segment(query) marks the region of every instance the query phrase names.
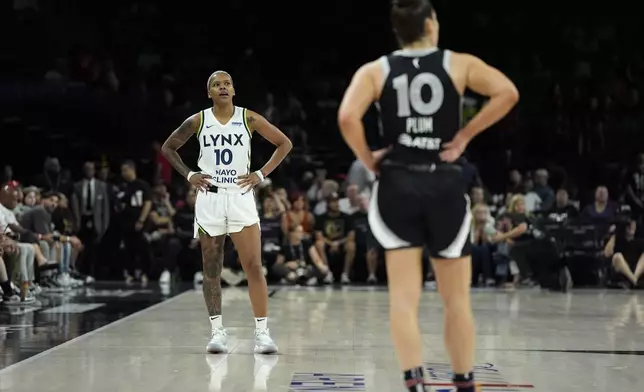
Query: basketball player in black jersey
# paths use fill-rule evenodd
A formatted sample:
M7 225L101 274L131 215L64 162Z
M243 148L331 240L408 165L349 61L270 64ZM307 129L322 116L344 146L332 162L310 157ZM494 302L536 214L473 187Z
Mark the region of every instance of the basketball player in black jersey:
M369 222L373 234L385 249L389 287L391 333L408 391L425 391L421 349L422 343L418 320L422 273L421 260L423 244L429 248L440 294L445 308L445 341L454 372L454 383L460 392L473 392L477 390L472 376L475 339L475 331L469 296L471 269L469 234L471 213L461 170L455 163L472 138L505 116L518 101L518 92L513 83L500 72L472 55L442 50L437 47L439 26L434 9L429 0L394 0L391 16L393 27L402 49L363 66L355 74L346 92L338 114L339 125L346 142L366 167L379 172L379 182L375 184L369 214ZM390 148L373 153L367 146L362 119L369 106L375 102L379 106L384 136ZM461 98L466 88L490 98L488 104L461 130Z

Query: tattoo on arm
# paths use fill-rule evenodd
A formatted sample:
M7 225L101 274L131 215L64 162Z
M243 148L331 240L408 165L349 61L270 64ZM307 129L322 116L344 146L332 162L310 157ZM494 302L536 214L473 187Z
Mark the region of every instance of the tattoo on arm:
M251 131L255 131L254 126L256 122L256 118L252 115L247 115L247 123Z
M200 115L195 115L185 120L168 138L164 143L162 147L162 153L175 169L185 178L191 170L185 165L177 151L181 147L198 131L199 122L197 117Z
M216 237L214 238L202 236L201 241L203 260L203 270L204 274L203 289L204 298L210 316L221 315L222 311L222 299L221 276L223 265L223 249L225 237Z

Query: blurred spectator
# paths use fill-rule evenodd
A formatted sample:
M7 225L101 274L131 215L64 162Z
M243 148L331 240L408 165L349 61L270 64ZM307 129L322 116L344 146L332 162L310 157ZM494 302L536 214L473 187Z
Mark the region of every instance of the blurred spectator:
M548 212L547 216L549 220L557 222L566 222L567 220L576 218L579 214L579 212L575 206L570 203L568 194L567 190L563 189L559 189L556 194L556 198L555 203Z
M121 167L121 174L124 181L117 195L117 202L119 214L121 241L124 247L126 259L124 269L124 276L126 283L130 283L134 280L140 280L142 284L147 284L149 271L151 264L151 249L144 235L143 229L152 208L152 197L149 185L144 181L137 178L136 166L133 161L125 161Z
M11 245L7 242L11 241L2 233L0 233L0 289L2 292L2 301L6 306L17 305L21 303L20 297L14 293L11 286L11 282L9 278L8 272L4 258L4 253L6 248Z
M291 203L288 198L288 194L285 188L281 187L273 191L272 196L275 202L275 206L277 209L277 211L280 215L286 211L291 209Z
M157 141L152 142L152 147L154 154L154 181L159 180L166 184L172 184L172 176L174 171L170 163L161 152L161 143Z
M57 208L60 199L58 193L52 192L48 192L43 195L40 205L36 206L24 214L20 222L25 229L38 234L39 238L39 246L45 256L50 260L55 260L59 261L59 269L58 284L63 287L67 287L80 285L80 282L70 276L70 267L72 256L72 248L80 249L82 245L79 239L72 235L67 235L54 230L53 218L52 215Z
M316 168L314 177L313 182L307 191L306 195L310 203L314 206L319 202L317 201L323 200L324 198L322 191L323 184L325 183L327 174L327 170L323 168Z
M372 186L376 178L376 175L365 167L358 159L354 160L349 169L347 180L350 184L356 185L358 188L358 193L365 193L369 194Z
M542 200L540 196L536 192L534 189L534 181L530 178L526 178L524 182L524 195L521 200L524 204L525 208L528 213L532 213L536 211L540 211L542 208Z
M96 270L96 265L98 261L98 251L99 245L109 226L111 212L109 203L110 197L108 193L107 184L99 179L95 178L95 164L89 161L84 163L83 168L83 172L84 178L74 184L71 200L71 208L75 221L75 226L78 231L78 235L85 247L83 254L83 267L85 272L94 275Z
M273 262L266 260L268 255L272 256L276 251L280 249L280 245L284 242L282 240L287 234L283 235L282 228L284 218L278 207L277 208L276 198L270 196L266 196L263 201L262 216L261 214L260 222L262 246L264 251L264 259L269 265ZM310 235L304 233L305 237L310 239Z
M378 282L377 276L378 262L378 252L380 247L372 233L368 221L369 198L365 195L357 195L358 201L359 209L351 215L355 232L356 254L364 254L366 261L368 275L367 279L367 283L374 284Z
M472 275L472 284L477 286L480 275L486 286L493 286L495 282L494 275L494 265L492 255L492 244L498 242L494 219L490 217L489 208L484 203L476 203L473 208L471 231L472 253L473 274Z
M328 211L316 219L316 247L319 253L322 257L326 265L332 266L332 262L343 262L341 281L344 285L351 283L350 276L355 256L355 234L351 218L347 215L341 212L339 208L339 198L337 194L331 194L327 200Z
M605 186L601 185L596 188L594 202L586 206L583 210L581 214L582 217L595 223L608 223L615 218L618 208L617 204L609 199L609 194L608 190Z
M280 250L275 263L272 269L273 274L279 278L283 283L312 285L323 281L329 284L332 280L332 276L327 265L320 256L317 251L315 246L308 240L303 238L303 229L299 224L290 229L287 240Z
M479 186L473 186L470 190L470 195L471 205L475 206L479 204L482 204L486 205L485 194L483 187Z
M644 273L644 242L640 239L634 237L637 230L637 224L635 220L630 220L627 224L619 227L606 244L603 255L612 260L612 265L615 270L626 278L628 282L623 282L622 287L627 288L633 288L637 286L640 279Z
M538 209L543 211L547 211L551 208L554 203L555 199L555 195L553 190L548 184L549 175L547 170L543 169L539 169L535 172L534 187L534 191L539 197L541 203Z
M323 183L319 193L320 198L313 208L314 215L318 216L323 214L327 212L327 206L328 198L332 195L336 195L339 191L339 185L336 181L332 180L325 180Z
M313 214L309 212L308 203L303 194L294 194L291 199L291 209L285 212L282 216L282 222L281 226L284 236L287 236L293 226L302 226L304 232L304 236L308 238L312 238L315 227L315 218Z
M23 197L21 201L18 195L18 203L16 207L13 211L17 219L20 219L23 214L28 211L36 205L40 203L41 194L37 187L28 187L22 190Z
M167 260L176 263L180 270L182 276L186 276L185 272L193 275L193 282L200 285L203 281L201 250L200 247L199 239L195 238L194 225L196 194L196 190L192 188L186 193L184 205L176 210L173 222L175 231L174 237L170 239L167 252ZM174 269L174 265L165 266L171 273Z
M33 185L39 188L43 192L50 192L63 193L67 195L71 195L72 186L71 179L64 175L58 158L54 157L49 157L45 159L42 175L41 174L35 178Z
M340 211L346 214L350 215L354 213L360 209L360 200L359 189L357 185L353 184L348 184L346 191L346 197L340 199L339 202L340 207Z
M144 235L151 245L154 254L160 254L163 262L159 283L164 284L169 284L171 280L171 276L170 272L174 266L176 256L167 251L170 239L175 233L173 218L176 212L170 200L170 195L165 184L161 180L157 180L152 193L152 206L146 226Z
M522 176L518 170L515 169L510 171L509 178L509 185L507 186L506 193L509 193L511 195L517 194L521 194L524 192L524 188Z
M627 185L626 188L626 199L634 214L634 216L640 219L644 216L644 152L637 155L637 165L629 172Z

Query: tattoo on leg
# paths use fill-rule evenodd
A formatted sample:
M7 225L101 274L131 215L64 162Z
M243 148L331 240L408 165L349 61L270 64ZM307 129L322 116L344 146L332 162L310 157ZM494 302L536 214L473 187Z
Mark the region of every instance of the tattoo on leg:
M221 274L223 266L223 247L217 239L209 239L209 241L203 241L202 243L204 272L203 293L207 308L210 316L221 315L222 290L221 285Z

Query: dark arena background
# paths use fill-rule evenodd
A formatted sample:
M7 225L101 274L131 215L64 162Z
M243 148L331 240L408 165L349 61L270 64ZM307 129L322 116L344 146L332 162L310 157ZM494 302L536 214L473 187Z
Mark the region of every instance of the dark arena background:
M0 248L2 299L0 306L0 391L357 391L384 392L402 390L398 365L389 333L384 253L373 243L366 217L374 176L360 165L343 141L337 126L338 105L353 73L361 64L398 49L389 18L390 1L138 1L13 0L0 2ZM633 5L562 2L556 4L436 0L442 47L477 55L512 78L522 98L509 115L469 144L462 164L473 207L472 299L478 334L475 375L485 391L640 391L644 382L644 241L644 115L640 94L644 86L644 51L641 12ZM252 322L246 279L233 244L225 244L223 311L229 336L229 355L205 354L209 325L201 291L203 279L200 245L193 237L195 192L160 153L161 143L189 116L212 105L205 92L207 78L219 68L231 73L236 91L235 104L259 112L291 138L294 148L286 160L255 190L262 228L264 271L269 282L270 328L281 354L274 356L253 355ZM428 383L435 391L452 391L449 359L443 347L442 307L428 259L420 311ZM313 247L316 239L347 240L356 246L352 257L343 249L327 254L331 275L318 279L309 274L312 265L286 259L301 242ZM124 181L134 177L148 184L151 213L140 229L143 241L133 243L130 210L120 203ZM253 137L251 168L257 171L270 157L275 147L260 137ZM376 109L371 108L365 119L368 141L373 150L383 147ZM484 98L468 92L463 99L462 121L466 124L485 104ZM195 171L199 146L194 137L180 151L185 162ZM498 242L493 237L524 226L521 236ZM339 205L341 219L326 213L330 204ZM275 267L283 260L290 270Z

